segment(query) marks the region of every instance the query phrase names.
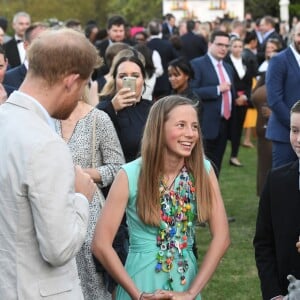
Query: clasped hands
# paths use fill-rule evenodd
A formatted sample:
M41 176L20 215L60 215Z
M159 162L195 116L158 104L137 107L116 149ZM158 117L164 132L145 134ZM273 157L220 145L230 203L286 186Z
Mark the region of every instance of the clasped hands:
M179 300L192 300L195 298L187 291L183 292L179 292L163 290L157 290L153 293L143 293L139 299L140 300L156 300L160 299Z

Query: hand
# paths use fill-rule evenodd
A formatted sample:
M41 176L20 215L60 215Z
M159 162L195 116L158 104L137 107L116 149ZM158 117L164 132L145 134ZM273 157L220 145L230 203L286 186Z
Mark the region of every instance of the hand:
M219 85L219 90L221 93L229 91L231 88L231 84L226 82L222 83Z
M136 96L135 92L131 92L130 88L123 88L119 90L112 100L112 104L114 108L115 111L117 112L127 107L132 106L135 102L136 104Z
M261 107L261 113L263 117L267 119L269 118L271 114L271 109L267 106L265 105Z
M296 244L296 247L299 254L300 252L300 239Z
M188 291L184 292L178 292L162 290L158 290L153 293L144 293L141 299L142 300L148 300L146 299L153 300L160 299L179 300L193 300L194 298Z
M144 293L140 299L141 300L153 300L162 299L166 299L168 300L173 299L171 295L166 293L161 293L157 294L156 292L154 293ZM167 290L166 292L168 292Z
M240 95L239 97L235 99L235 104L238 106L243 106L247 105L247 100L246 100L244 95Z
M88 200L90 202L92 201L94 194L96 190L96 185L90 175L83 171L81 167L79 166L75 166L75 191L84 195Z
M189 291L181 292L177 292L171 291L173 292L168 291L168 292L171 296L171 298L169 299L176 300L193 300L195 297L188 292Z
M97 169L93 168L84 168L83 171L88 174L89 174L92 179L95 183L97 183L101 182L101 176Z

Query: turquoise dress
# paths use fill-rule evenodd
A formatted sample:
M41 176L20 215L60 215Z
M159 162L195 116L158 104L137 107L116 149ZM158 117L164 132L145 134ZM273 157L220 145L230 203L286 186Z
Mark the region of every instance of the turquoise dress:
M157 244L157 239L159 228L147 225L142 222L138 216L136 210L136 199L139 173L140 169L141 160L140 158L122 166L128 177L129 185L129 199L126 210L128 228L129 232L129 251L125 266L127 272L140 290L146 292L151 293L158 289L167 289L170 287L168 283L171 276L172 278L171 286L174 291L186 291L198 272L197 262L192 250L193 242L193 233L187 238L187 247L185 250L185 259L188 264L188 268L184 274L186 282L183 286L181 282L181 276L180 263L178 263L180 259L178 255L175 256L171 270L167 272L162 271L158 272L155 271L158 261L157 256L161 249ZM132 299L120 285L117 289L116 299L121 300ZM174 185L175 190L180 180L180 173L175 180ZM205 160L205 167L209 172L210 166L209 161ZM196 215L196 207L192 204L192 211ZM194 230L194 221L190 229L188 230ZM201 300L200 293L195 299Z

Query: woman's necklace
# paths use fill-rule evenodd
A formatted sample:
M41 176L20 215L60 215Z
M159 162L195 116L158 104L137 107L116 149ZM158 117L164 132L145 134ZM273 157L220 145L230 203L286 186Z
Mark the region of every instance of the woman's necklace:
M161 271L169 273L169 277L164 287L162 288L173 291L171 270L176 267L180 277L180 281L182 285L186 284L185 274L189 268L188 263L186 249L188 246L188 238L193 239L194 235L193 228L195 197L195 189L192 176L188 172L186 167L184 166L178 175L179 175L179 181L176 187L172 188L178 176L177 175L168 187L161 179L160 186L161 219L157 237L157 246L159 250L156 257L157 261L155 269L156 273Z

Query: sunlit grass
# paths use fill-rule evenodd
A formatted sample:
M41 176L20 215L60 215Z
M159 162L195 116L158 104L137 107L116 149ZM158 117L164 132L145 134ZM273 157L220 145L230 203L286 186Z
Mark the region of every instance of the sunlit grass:
M202 293L202 298L205 300L238 299L242 300L261 299L261 295L259 285L259 281L255 264L252 242L254 234L258 202L258 198L256 195L256 149L240 148L239 160L243 163L244 167L240 168L229 166L229 146L227 149L223 162L223 167L220 177L220 185L228 217L235 217L236 221L230 224L231 245L213 277ZM197 230L197 240L199 252L199 264L207 248L210 238L208 227L203 228L199 227Z

